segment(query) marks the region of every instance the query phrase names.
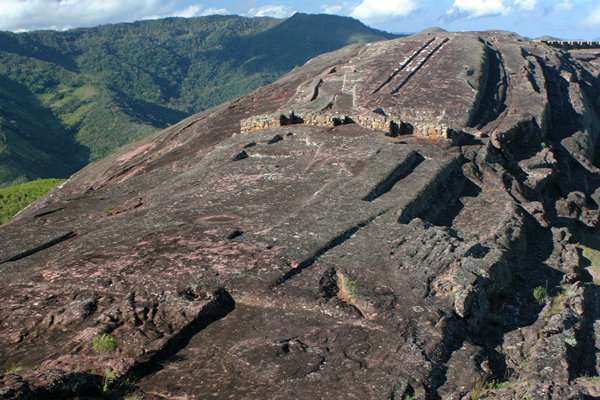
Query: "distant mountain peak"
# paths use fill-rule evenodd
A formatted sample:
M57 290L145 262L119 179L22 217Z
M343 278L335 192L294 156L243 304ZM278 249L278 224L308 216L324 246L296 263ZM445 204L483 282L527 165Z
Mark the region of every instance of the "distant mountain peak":
M442 33L448 32L444 29L439 27L431 27L429 28L423 29L423 30L417 33L417 35L425 34Z

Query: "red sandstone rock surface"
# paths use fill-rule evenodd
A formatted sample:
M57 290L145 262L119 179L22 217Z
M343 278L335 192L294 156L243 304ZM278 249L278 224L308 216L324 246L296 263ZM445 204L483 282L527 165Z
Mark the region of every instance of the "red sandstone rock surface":
M488 398L575 399L598 395L600 291L583 267L575 243L598 223L599 179L596 156L600 132L599 55L592 50L567 52L505 32L466 33L435 32L380 43L356 45L315 58L273 84L191 118L89 166L0 227L0 363L10 370L0 378L0 399L122 397L128 394L139 398L298 399L469 399L486 380L505 383L485 388ZM115 339L116 347L100 355L92 340L105 334ZM539 285L547 289L550 298L539 304L532 293Z

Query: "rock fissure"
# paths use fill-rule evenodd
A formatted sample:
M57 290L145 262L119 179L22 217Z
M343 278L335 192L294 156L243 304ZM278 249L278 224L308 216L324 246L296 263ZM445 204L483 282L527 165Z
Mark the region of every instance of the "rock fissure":
M74 237L78 234L72 231L65 234L51 240L45 243L31 249L22 252L12 257L0 262L0 265L5 263L17 261L30 256L39 252L47 249L51 247L59 244Z
M412 173L416 167L426 159L423 156L417 152L412 152L408 158L404 162L400 164L382 181L366 196L361 200L371 202L388 192L392 189L392 187Z
M54 209L39 213L34 215L33 218L38 218L52 214L60 211L66 208L67 207L57 207L59 208L54 208Z
M304 270L310 267L325 254L336 247L341 245L348 240L360 230L388 212L388 210L381 212L374 216L346 230L332 239L324 246L317 251L310 257L301 262L295 267L289 270L281 277L277 280L276 285L277 286L285 284L288 280L299 274Z

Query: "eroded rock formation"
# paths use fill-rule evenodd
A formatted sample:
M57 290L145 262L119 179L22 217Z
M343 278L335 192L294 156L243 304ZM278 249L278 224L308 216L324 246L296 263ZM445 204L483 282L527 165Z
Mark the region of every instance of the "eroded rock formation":
M0 399L95 395L122 396L128 389L152 398L335 399L470 399L481 388L489 398L577 399L600 394L599 369L600 290L583 266L575 243L598 223L600 196L597 160L600 102L598 53L584 50L568 52L503 32L467 33L433 32L386 42L355 45L316 58L271 85L193 117L85 168L0 228L0 364L14 367L0 379ZM93 339L105 334L114 339L117 347L103 352L93 348ZM548 291L539 304L533 293L538 286Z

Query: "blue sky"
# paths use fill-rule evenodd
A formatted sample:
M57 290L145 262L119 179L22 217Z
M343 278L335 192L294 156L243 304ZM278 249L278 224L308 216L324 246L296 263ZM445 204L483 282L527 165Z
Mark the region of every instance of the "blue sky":
M284 18L296 12L334 14L353 17L372 27L392 32L416 32L428 27L438 26L451 31L496 29L512 31L531 38L547 35L568 39L591 39L600 38L600 0L359 0L307 0L299 1L257 0L205 0L200 2L191 0L0 0L0 30L18 31L42 29L64 30L69 28L94 26L104 24L174 16L191 17L213 14L235 14L247 16L268 16Z

